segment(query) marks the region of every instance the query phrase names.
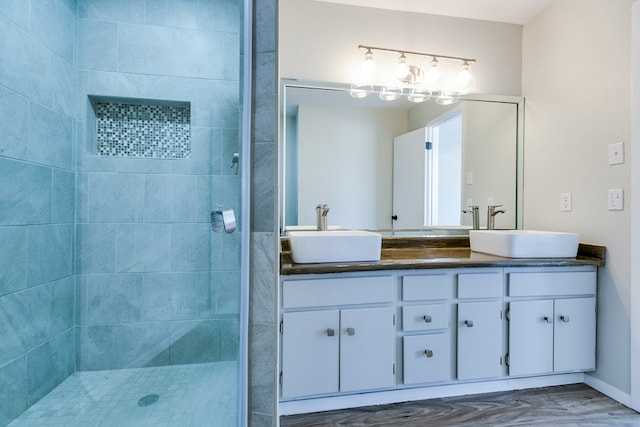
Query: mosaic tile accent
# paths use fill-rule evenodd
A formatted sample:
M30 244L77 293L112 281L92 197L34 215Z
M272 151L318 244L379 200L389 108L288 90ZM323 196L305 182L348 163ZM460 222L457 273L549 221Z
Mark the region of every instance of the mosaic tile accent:
M94 102L94 108L96 116L97 150L98 155L109 156L172 159L189 158L191 150L190 106L157 105L128 103Z

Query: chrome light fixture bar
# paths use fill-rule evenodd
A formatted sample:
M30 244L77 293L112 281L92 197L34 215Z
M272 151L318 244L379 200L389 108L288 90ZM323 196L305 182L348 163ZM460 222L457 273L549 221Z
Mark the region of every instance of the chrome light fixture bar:
M438 103L447 104L453 103L463 94L471 92L474 86L474 81L470 69L470 64L475 63L477 59L461 57L366 45L360 44L358 49L366 49L365 58L357 83L351 84L351 96L358 98L362 98L373 92L378 94L381 99L391 101L399 98L404 95L410 102L423 102L434 96ZM392 52L399 55L395 69L392 77L385 77L382 84L375 77L376 60L374 58L374 51ZM461 62L460 70L456 78L443 78L439 60L447 60ZM417 56L421 58L431 58L429 66L424 69L417 65L411 64L407 55Z

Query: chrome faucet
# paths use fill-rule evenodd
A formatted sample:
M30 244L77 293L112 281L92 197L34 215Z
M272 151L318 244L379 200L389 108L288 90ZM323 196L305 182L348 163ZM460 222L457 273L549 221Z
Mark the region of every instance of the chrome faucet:
M328 214L330 210L327 204L319 204L316 206L317 220L317 230L320 231L326 231L327 229L327 224L326 219Z
M468 210L462 210L463 213L471 213L472 215L473 225L473 229L477 231L480 227L479 226L479 206L477 205L472 205L468 207Z
M501 213L505 213L507 209L497 209L502 207L502 205L489 205L487 208L487 229L490 230L494 230L495 228L495 216Z

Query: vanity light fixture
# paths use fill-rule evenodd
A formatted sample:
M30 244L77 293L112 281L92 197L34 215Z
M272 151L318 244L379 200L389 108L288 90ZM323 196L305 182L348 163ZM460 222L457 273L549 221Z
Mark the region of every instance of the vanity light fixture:
M475 84L469 66L477 61L472 58L459 57L364 45L359 45L358 49L366 49L364 62L358 79L360 83L351 85L351 97L362 98L371 93L377 93L380 98L387 101L393 101L404 95L410 102L423 102L435 96L437 102L449 104L456 101L460 95L471 92ZM375 71L378 65L374 59L374 51L391 52L399 55L391 77L375 76ZM446 76L440 65L440 60L447 60L461 62L460 70L456 78ZM424 67L410 62L408 55L419 58L431 58L428 66Z

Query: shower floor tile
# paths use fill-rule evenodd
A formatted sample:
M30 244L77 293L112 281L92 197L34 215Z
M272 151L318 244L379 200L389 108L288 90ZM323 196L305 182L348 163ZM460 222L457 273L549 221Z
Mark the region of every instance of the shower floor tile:
M217 362L213 363L101 371L76 372L10 424L9 427L38 426L114 426L168 426L195 427L199 426L224 427L237 425L238 362Z

